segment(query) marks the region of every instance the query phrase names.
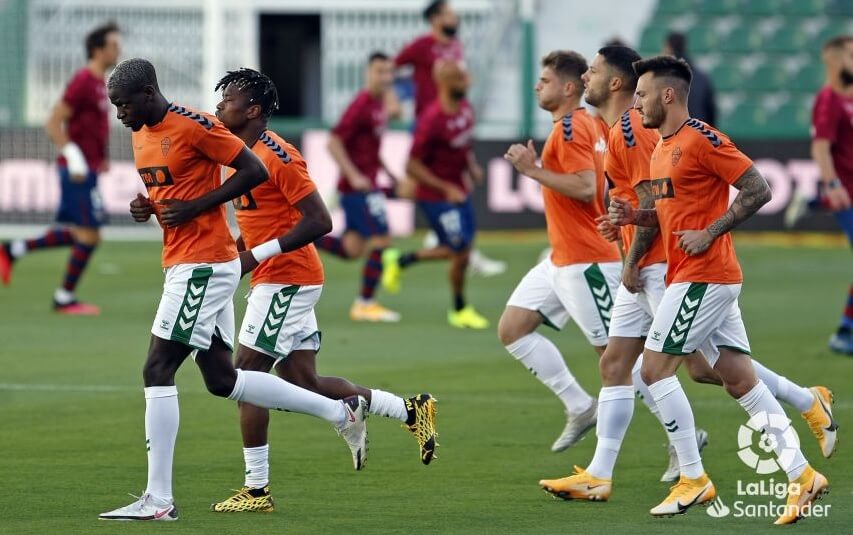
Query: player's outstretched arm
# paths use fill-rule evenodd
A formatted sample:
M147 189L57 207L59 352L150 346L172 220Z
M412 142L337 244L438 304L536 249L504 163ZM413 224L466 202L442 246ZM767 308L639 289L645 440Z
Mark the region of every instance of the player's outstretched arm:
M237 171L220 186L202 196L192 200L185 201L173 199L166 199L158 202L163 206L160 219L162 224L168 227L175 227L190 221L198 215L245 194L255 187L268 179L268 171L259 158L248 148L244 147L234 160L228 165Z
M315 190L294 205L303 217L287 233L255 247L250 250L244 250L240 254L242 274L250 272L263 261L275 255L295 250L312 243L332 230L332 220L327 208L319 193Z
M764 205L771 200L772 194L769 185L753 165L732 185L740 191L725 214L719 218L706 229L713 239L731 230L748 219Z
M527 145L515 144L509 147L504 157L508 161L515 167L517 171L551 189L581 202L591 202L596 194L596 178L594 170L590 169L566 174L556 173L536 164L537 154L533 141L529 139Z

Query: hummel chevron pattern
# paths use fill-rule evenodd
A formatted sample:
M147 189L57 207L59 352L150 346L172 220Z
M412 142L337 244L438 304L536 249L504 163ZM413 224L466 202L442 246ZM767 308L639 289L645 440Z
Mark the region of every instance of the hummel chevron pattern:
M291 162L290 155L274 140L264 131L259 138L260 141L276 154L276 155L282 162L286 164Z
M709 140L715 149L721 145L722 141L716 134L707 128L704 124L697 120L690 118L685 124L690 127L696 130Z
M702 300L707 289L707 283L691 283L682 301L681 305L672 325L663 347L663 352L667 353L682 354L684 345L687 339L689 331Z
M668 422L664 422L665 430L671 433L672 433L678 430L679 428L675 419L671 420L673 421Z
M168 107L168 111L179 114L180 115L189 118L198 123L206 129L209 130L213 127L213 123L204 116L186 109L185 107L172 104Z
M564 141L572 141L573 136L572 127L572 114L570 113L562 118L562 123L563 137Z
M609 328L613 303L613 299L606 281L605 277L598 264L593 264L583 272L591 292L606 332Z
M283 326L294 295L299 291L298 285L284 287L272 297L266 317L256 340L256 345L261 348L271 352L275 353L276 349L276 343L279 333Z
M183 302L179 310L171 336L172 340L179 341L189 345L192 336L192 332L197 321L209 280L213 273L213 268L208 266L201 268L197 268L193 270L192 275L188 281Z
M626 111L621 118L621 128L626 146L628 148L636 146L636 142L631 123L630 118L630 111Z

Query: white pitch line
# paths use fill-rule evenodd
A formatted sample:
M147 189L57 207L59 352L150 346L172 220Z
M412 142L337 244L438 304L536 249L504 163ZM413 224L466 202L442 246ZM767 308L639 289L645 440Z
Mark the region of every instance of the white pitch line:
M114 392L137 391L141 390L143 386L97 385L52 384L3 383L0 383L0 391L8 391L27 392L31 391L46 392Z

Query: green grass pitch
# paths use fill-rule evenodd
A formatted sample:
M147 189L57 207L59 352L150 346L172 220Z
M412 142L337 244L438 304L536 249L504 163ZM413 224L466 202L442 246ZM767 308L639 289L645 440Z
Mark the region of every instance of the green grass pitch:
M214 514L208 507L242 484L242 452L235 404L207 395L195 365L189 360L178 375L182 419L175 459L175 494L182 518L177 523L158 525L100 522L97 513L129 503L144 487L146 476L141 369L162 283L158 243L107 243L97 252L78 294L104 308L98 318L59 317L50 312L51 292L60 278L68 250L40 253L20 261L11 288L0 288L0 415L1 532L21 534L212 533L648 533L771 532L773 518L713 518L697 507L681 517L654 520L647 513L669 490L658 479L666 464L664 433L639 400L616 470L614 491L609 503L564 502L547 497L536 485L540 478L567 475L574 464L586 466L594 450L593 432L577 446L559 455L548 450L564 423L560 404L499 345L494 330L471 332L453 330L444 323L449 298L443 263L415 266L406 272L401 295L380 295L382 302L404 314L400 325L352 324L346 316L360 277L361 263L345 263L324 256L328 281L318 312L323 338L319 372L404 394L431 391L439 400L439 457L428 468L420 464L415 442L397 423L377 417L370 418L370 455L365 471L354 473L346 446L326 423L300 414L274 413L271 420L271 479L278 510L271 514ZM847 433L853 433L851 397L853 361L825 349L850 283L850 252L845 248L794 248L742 244L738 246L746 277L741 303L756 358L803 385L825 384L835 391L841 443L833 459L824 460L802 419L789 409L809 460L829 477L833 492L821 503L832 505L828 518L805 520L793 528L802 533L849 533L853 514L853 467ZM718 387L693 384L682 374L699 425L711 433L704 463L725 502L767 503L770 499L737 498L736 484L760 479L737 458L737 428L747 420L741 408ZM509 273L492 279L470 278L469 300L495 324L510 292L545 244L538 235L492 234L480 240L485 253L509 261ZM595 356L574 326L559 333L546 332L558 344L580 382L594 395L599 386ZM244 307L245 281L238 294L238 321Z

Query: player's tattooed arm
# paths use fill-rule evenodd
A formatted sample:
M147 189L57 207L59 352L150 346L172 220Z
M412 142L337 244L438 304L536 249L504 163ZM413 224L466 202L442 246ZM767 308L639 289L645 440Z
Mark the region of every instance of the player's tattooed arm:
M659 229L655 207L655 203L651 189L650 182L644 181L637 185L635 189L639 199L639 208L637 211L637 231L628 254L626 256L626 262L629 263L637 264L648 251L659 233ZM638 223L642 217L644 223L654 223L645 225Z
M719 218L706 229L712 238L716 238L736 227L756 213L761 207L771 200L772 194L769 185L753 165L733 184L739 191L729 210Z

